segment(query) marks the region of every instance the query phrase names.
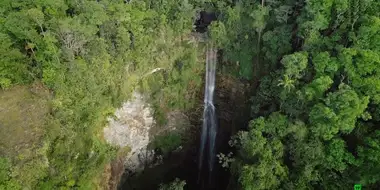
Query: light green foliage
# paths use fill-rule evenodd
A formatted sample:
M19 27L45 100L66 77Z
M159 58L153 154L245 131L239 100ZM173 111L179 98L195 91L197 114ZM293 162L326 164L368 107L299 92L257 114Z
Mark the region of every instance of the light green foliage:
M295 88L295 80L294 80L287 75L284 75L284 78L279 80L278 86L283 86L286 91L289 92L293 89Z
M219 47L223 47L224 45L228 44L228 38L226 37L227 33L225 25L224 26L223 22L217 21L215 22L213 22L210 27L211 28L210 32L211 38L215 41L217 46Z
M320 103L313 107L310 113L310 123L316 127L312 129L326 140L333 138L332 137L340 131L344 133L350 133L354 129L357 118L361 116L366 108L369 101L367 97L361 98L352 90L347 86L343 84L339 87L339 91L333 93L329 93L324 101L324 105Z
M10 160L3 157L0 157L0 189L9 190L16 190L21 189L21 184L20 184L12 178L11 169L11 165Z
M154 99L153 103L155 106L159 106L163 109L176 109L187 110L193 106L196 99L196 94L200 87L202 82L201 77L204 69L199 67L197 59L200 54L198 51L196 46L188 45L183 45L182 48L178 48L175 52L178 53L179 57L172 57L170 61L172 65L167 66L163 72L151 75L146 80L149 86L149 91L151 91ZM159 84L158 81L162 81Z
M361 94L369 96L374 103L379 104L380 102L380 98L379 94L380 90L380 80L377 75L379 73L380 57L379 53L375 51L367 50L344 49L342 53L340 58L348 78L354 88L358 89Z
M308 56L306 52L298 52L300 53L296 53L289 55L284 56L281 62L284 66L285 70L284 75L288 76L290 78L300 79L303 75L304 70L305 70L308 64Z
M366 18L366 21L362 24L358 30L357 34L357 38L355 41L355 46L356 46L362 49L367 49L375 51L380 51L380 46L379 42L380 38L380 34L378 32L380 29L380 18L372 16L373 17Z
M335 0L307 0L306 3L304 11L305 11L305 15L303 16L307 16L309 21L303 22L301 26L302 29L306 32L309 30L322 30L328 28L331 16L331 11L330 11L333 5L334 1Z
M0 180L1 184L2 184L9 180L10 178L10 161L8 159L1 157L0 160Z
M273 114L267 121L263 118L259 118L250 123L250 131L243 133L240 139L241 145L239 155L242 157L235 162L235 169L239 174L239 181L243 188L244 189L271 189L279 187L281 181L286 179L288 169L284 164L281 159L284 153L284 147L280 139L286 134L287 118L279 114ZM278 135L280 138L267 138L266 135Z
M115 155L115 148L105 144L101 137L102 129L106 124L106 119L121 102L126 100L134 89L140 89L148 94L157 112L164 114L172 109L180 109L185 110L190 108L201 83L202 68L197 65L198 55L196 44L190 42L189 37L195 12L194 5L186 1L167 0L163 1L132 1L128 4L123 1L73 1L11 1L5 0L0 3L0 39L2 43L0 50L0 88L10 88L16 84L27 84L34 80L42 81L54 95L46 124L42 122L44 117L40 117L41 123L36 127L44 132L44 137L35 141L45 141L48 148L32 157L28 153L23 156L31 160L22 162L12 157L12 173L11 180L15 179L29 189L95 189L99 185L95 178L103 171L104 167ZM142 76L157 68L162 68L169 77L164 81L161 71L144 78ZM175 70L175 60L183 62L182 70Z
M316 72L316 77L328 75L326 76L330 76L332 79L335 73L338 69L338 62L336 58L331 58L328 52L322 52L313 57L313 65Z
M257 33L261 33L264 29L266 24L265 19L266 15L267 17L269 13L269 11L268 7L259 5L257 5L257 9L254 9L249 15L252 19L253 20L252 24L252 28L256 28L255 29Z
M307 53L305 52L298 52L296 53L284 56L281 62L283 65L285 69L284 70L283 78L278 80L278 86L282 86L284 90L281 94L281 98L284 99L288 96L291 91L295 89L295 88L298 84L300 79L304 76L308 63Z
M318 100L323 97L324 93L330 88L333 82L333 81L330 77L326 76L322 76L314 80L309 84L304 86L302 94L303 95L306 102L314 100Z
M331 18L331 10L334 4L334 0L309 0L305 2L305 8L301 11L303 11L301 15L298 19L299 26L300 30L300 35L305 39L305 43L303 45L304 48L309 50L316 49L320 48L323 38L319 31L327 29L329 26Z

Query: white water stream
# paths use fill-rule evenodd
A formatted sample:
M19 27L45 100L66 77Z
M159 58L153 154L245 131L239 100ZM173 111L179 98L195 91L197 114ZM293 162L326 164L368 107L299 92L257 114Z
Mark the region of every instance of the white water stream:
M213 169L215 160L215 141L217 130L216 117L215 112L215 108L213 103L213 99L215 86L215 75L217 59L217 51L211 46L213 45L208 45L206 55L206 73L204 103L203 124L202 129L200 150L199 165L199 171L201 171L203 166L203 162L205 161L205 151L207 154L207 161L208 165L209 173L211 173Z

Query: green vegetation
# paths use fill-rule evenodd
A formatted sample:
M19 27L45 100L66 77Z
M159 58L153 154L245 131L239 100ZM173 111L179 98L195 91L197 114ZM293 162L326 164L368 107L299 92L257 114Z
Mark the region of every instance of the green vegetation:
M193 102L184 100L183 97L194 100L195 93L199 90L201 82L200 75L204 67L197 66L199 54L195 42L191 40L190 34L195 13L194 7L187 1L170 1L160 2L151 0L126 2L119 0L89 1L64 0L53 1L43 0L37 1L5 0L0 2L0 37L2 44L0 48L0 85L2 89L0 98L1 112L1 177L0 181L1 189L20 189L21 187L29 189L98 189L103 182L101 178L104 167L115 155L117 149L106 144L102 138L102 130L106 123L106 117L113 113L114 109L129 97L132 91L137 88L151 95L157 117L162 116L171 109L190 109ZM38 98L30 97L27 91L33 81L40 81L42 88L48 88L51 99L44 97ZM176 71L175 62L181 62L183 66ZM162 70L149 74L157 67Z
M168 184L161 184L159 190L183 190L183 189L186 184L186 182L177 178L175 180Z
M201 88L204 64L200 64L205 49L192 39L193 21L197 10L204 9L215 11L219 20L212 23L209 32L212 40L223 52L222 68L228 73L252 82L254 87L251 99L251 121L236 137L236 156L230 168L233 177L239 183L234 189L351 189L354 184L362 184L364 188L377 190L380 186L380 3L376 0L256 0L182 0L135 0L131 1L115 0L53 0L24 1L20 0L1 0L0 8L0 115L0 189L101 189L103 167L116 156L117 148L106 144L102 136L102 129L107 124L106 118L137 89L149 95L158 125L166 124L166 113L173 110L190 110L197 101L195 96ZM169 133L155 138L154 146L167 154L181 143L181 134ZM164 185L160 189L183 189L184 181L176 180L172 184ZM225 65L234 66L226 69Z
M227 1L217 3L215 7L220 13L220 21L214 23L211 32L213 39L225 53L225 60L240 62L240 77L252 79L260 84L251 98L252 119L247 131L239 132L237 145L238 155L231 169L238 183L237 189L351 189L356 184L361 184L367 189L378 189L380 183L379 172L379 131L380 58L380 17L379 13L380 3L374 0L317 0L299 1L295 0L279 1L255 1L241 0L230 6Z
M181 135L176 132L170 132L167 134L156 136L151 145L154 149L158 149L163 153L161 154L165 155L173 151L177 148L182 144L182 139Z
M47 153L49 146L44 140L45 130L43 130L44 123L48 113L48 102L50 98L49 92L41 86L41 84L35 83L28 88L23 86L17 86L4 92L0 92L0 132L1 136L0 141L0 151L1 155L0 160L0 168L1 173L0 178L1 189L19 189L24 186L30 187L36 184L40 178L45 177L48 168Z

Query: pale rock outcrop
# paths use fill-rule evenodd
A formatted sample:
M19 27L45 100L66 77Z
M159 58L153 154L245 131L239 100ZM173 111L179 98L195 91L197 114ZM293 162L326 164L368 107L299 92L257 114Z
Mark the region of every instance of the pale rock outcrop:
M149 135L150 129L154 126L155 122L153 116L153 111L151 107L145 101L143 95L136 92L133 95L132 99L124 103L121 108L117 109L115 113L115 117L109 119L109 125L104 128L104 136L107 142L113 145L121 147L129 147L130 151L125 159L125 167L130 173L134 173L143 170L145 166L151 162L154 158L154 152L146 150L150 140Z

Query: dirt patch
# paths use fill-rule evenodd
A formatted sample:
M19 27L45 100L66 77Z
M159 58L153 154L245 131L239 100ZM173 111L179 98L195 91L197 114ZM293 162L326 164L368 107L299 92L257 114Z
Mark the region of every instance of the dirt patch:
M124 164L125 158L130 150L129 148L123 148L125 149L120 149L115 159L110 163L105 166L101 181L102 185L101 184L102 189L107 190L114 190L118 189L119 184L122 179L123 173L125 172L125 168Z

